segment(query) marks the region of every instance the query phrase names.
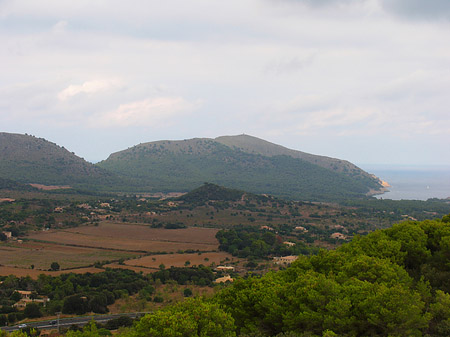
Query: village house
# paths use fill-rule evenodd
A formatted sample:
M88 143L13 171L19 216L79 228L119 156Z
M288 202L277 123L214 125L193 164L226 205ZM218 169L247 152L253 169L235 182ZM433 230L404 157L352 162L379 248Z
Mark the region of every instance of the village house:
M11 239L12 237L12 232L8 231L3 231L2 233L4 234L7 240Z
M226 276L218 278L215 281L214 279L214 283L219 283L232 282L235 280L228 275L226 275Z
M297 257L299 256L295 256L291 255L291 256L278 257L274 257L273 259L276 264L290 264L299 258Z
M21 298L18 302L13 305L13 307L20 309L21 309L25 308L27 304L33 302L38 303L42 303L44 307L49 300L49 298L48 297L34 298L32 298L32 293L31 291L17 290L15 291L20 294Z
M220 271L233 271L236 269L232 266L219 266L215 268L217 269L215 270Z
M84 209L92 209L92 208L89 204L83 203L76 206L79 208Z
M337 232L330 235L332 236L329 236L333 239L338 239L345 240L346 238L346 236L344 234Z

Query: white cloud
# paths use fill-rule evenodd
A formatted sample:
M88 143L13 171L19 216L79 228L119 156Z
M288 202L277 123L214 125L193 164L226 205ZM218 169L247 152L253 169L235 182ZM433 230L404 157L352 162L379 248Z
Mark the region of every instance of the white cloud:
M117 109L104 113L96 114L90 117L88 122L89 126L97 128L112 127L157 126L165 123L172 124L177 123L176 119L180 116L193 111L202 103L198 102L190 102L180 97L160 97L156 98L150 98L120 105Z
M65 33L68 25L68 22L63 20L58 22L52 27L52 32L55 34L61 34Z
M58 93L59 100L64 101L72 97L82 93L87 94L94 94L99 92L103 92L111 89L121 87L121 81L116 79L111 80L95 80L87 81L80 85L70 85L62 91Z
M250 0L246 1L170 0L163 2L136 0L134 7L118 0L0 1L0 62L2 69L0 80L0 123L4 129L12 130L22 123L26 132L45 137L61 124L61 136L67 132L93 134L98 138L114 139L118 151L121 140L109 135L110 127L121 128L121 135L131 143L171 137L182 138L220 135L226 133L253 133L259 135L281 135L287 143L334 145L342 138L349 137L356 157L365 150L357 147L370 135L381 135L384 141L394 143L409 134L409 146L433 140L437 134L440 138L434 147L436 162L450 159L438 153L443 144L449 143L449 107L450 63L449 31L447 23L398 19L399 15L411 17L429 5L427 18L438 12L447 13L449 0ZM92 142L76 139L77 153L103 151L92 146ZM193 98L204 98L205 104L196 103ZM372 151L374 162L378 152ZM147 125L152 132L143 131Z

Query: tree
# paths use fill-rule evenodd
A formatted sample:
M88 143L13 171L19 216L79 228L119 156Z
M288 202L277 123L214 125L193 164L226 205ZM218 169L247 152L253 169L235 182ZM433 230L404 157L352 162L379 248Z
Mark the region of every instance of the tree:
M50 268L52 271L56 271L60 270L60 266L58 262L52 262Z
M85 313L89 310L87 298L83 296L79 295L71 295L73 296L66 297L64 300L62 310L63 313L72 314L78 314L80 315Z
M193 294L191 289L187 288L185 289L184 289L183 293L184 297L189 297L193 295L191 294Z
M129 336L142 337L158 336L173 337L183 336L198 337L202 336L215 337L236 337L233 318L216 304L206 302L200 299L188 299L185 301L177 304L144 316L136 326L135 331Z
M40 309L40 306L36 303L32 302L27 304L24 310L24 315L29 318L37 318L42 317L42 313Z
M15 291L14 291L10 298L12 300L15 302L17 302L21 300L21 296L19 292Z
M91 298L89 302L89 309L95 313L99 313L103 314L108 312L107 303L107 297L102 294L96 294Z
M100 336L99 331L96 324L94 320L93 320L85 326L82 331L75 331L69 330L66 335L66 337L98 337Z

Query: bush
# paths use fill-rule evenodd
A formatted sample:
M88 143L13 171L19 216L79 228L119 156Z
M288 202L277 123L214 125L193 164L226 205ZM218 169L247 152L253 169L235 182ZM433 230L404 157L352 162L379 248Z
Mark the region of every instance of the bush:
M187 288L185 289L184 289L183 293L184 297L188 297L192 296L193 293L191 289Z
M162 303L164 301L163 297L159 296L155 296L153 300L154 302L158 303Z
M40 307L37 303L32 302L27 304L24 310L24 315L29 318L37 318L42 317L42 313Z
M60 266L58 262L52 262L50 268L52 271L56 271L60 270Z
M105 325L106 328L110 330L115 330L119 328L120 327L129 327L133 325L133 319L127 316L120 316L120 317L113 319L109 320Z

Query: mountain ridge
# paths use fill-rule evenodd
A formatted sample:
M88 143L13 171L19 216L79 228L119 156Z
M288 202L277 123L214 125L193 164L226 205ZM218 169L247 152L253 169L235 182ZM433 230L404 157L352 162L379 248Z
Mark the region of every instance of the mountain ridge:
M28 184L35 183L47 185L60 185L83 186L88 187L96 184L101 181L103 183L113 183L115 180L112 174L86 161L63 147L44 139L29 135L0 132L0 178L9 179L24 184Z
M259 154L267 156L285 155L304 160L316 165L343 173L352 171L360 174L364 171L352 163L348 161L326 156L316 155L297 150L287 148L283 146L269 142L259 138L244 134L240 135L234 136L222 136L215 138L215 140L227 146L234 147L242 151L250 153Z
M380 180L347 161L328 157L314 155L286 148L249 135L223 136L215 138L197 138L181 140L166 140L139 144L128 149L113 153L107 159L96 164L91 164L63 147L44 139L28 135L0 133L0 178L13 180L23 184L68 185L77 189L124 192L186 192L194 189L206 182L258 194L268 194L284 198L314 201L331 201L363 197L374 191L383 191Z
M241 135L237 136L225 136L214 138L197 138L181 140L166 140L143 143L112 154L105 160L96 165L125 177L140 179L142 183L157 189L165 189L173 191L177 188L187 191L197 187L206 181L231 188L243 189L255 193L267 193L282 197L309 198L313 200L353 197L360 197L374 190L381 190L380 181L351 163L339 159L309 154L280 146L252 136ZM332 188L334 196L330 198L326 197L328 187Z

